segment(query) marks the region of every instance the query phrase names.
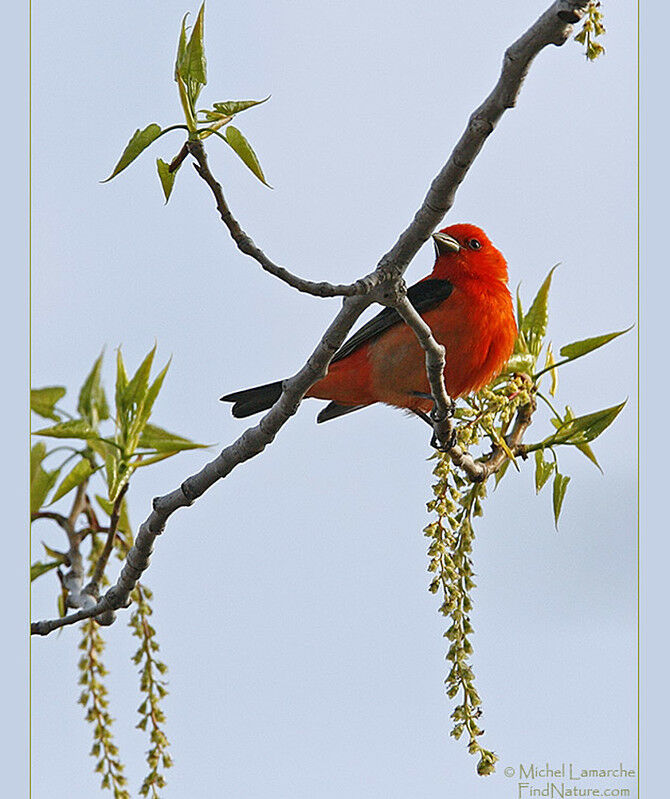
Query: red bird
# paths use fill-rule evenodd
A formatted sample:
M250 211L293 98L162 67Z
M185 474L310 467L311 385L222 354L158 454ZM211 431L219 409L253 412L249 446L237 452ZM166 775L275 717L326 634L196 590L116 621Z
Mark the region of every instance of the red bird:
M407 290L407 297L432 330L435 338L446 348L445 386L450 396L456 398L482 388L498 375L512 353L517 332L511 297L507 285L508 275L506 261L481 229L471 224L455 224L433 234L436 258L432 273ZM331 400L318 415L317 421L322 422L378 402L424 414L433 408L425 367L425 355L414 334L394 309L387 307L350 337L333 357L327 375L310 388L305 396ZM221 400L233 403L232 414L241 418L270 408L280 396L282 388L280 381L225 395Z

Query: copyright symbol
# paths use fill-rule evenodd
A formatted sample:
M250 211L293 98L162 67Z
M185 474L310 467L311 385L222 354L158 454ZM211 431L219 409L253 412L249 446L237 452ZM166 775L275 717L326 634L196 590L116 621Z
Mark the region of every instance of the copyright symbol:
M504 769L504 773L506 777L513 777L515 773L515 771L513 767L508 766Z

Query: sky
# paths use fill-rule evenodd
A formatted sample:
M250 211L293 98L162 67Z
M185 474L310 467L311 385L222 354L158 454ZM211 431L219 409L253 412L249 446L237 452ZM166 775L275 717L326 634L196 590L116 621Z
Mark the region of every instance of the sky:
M484 742L501 757L495 776L478 779L464 743L451 740L442 619L427 588L425 526L431 467L426 426L380 406L316 428L317 401L306 401L269 449L170 520L145 579L155 593L155 625L169 672L166 727L175 760L165 797L407 797L434 791L446 796L516 797L519 764L572 763L578 768L636 768L636 338L634 332L561 371L558 401L584 413L629 400L618 420L594 445L604 476L577 452L561 452L561 469L572 476L558 532L554 527L549 493L534 496L532 467L504 479L476 525L473 666L484 703ZM182 121L172 72L177 28L187 7L171 0L158 3L34 5L32 21L32 381L35 386L66 384L71 404L93 360L106 347L105 380L112 386L115 347L132 366L157 342L159 361L173 360L152 421L214 448L185 454L136 475L129 494L130 519L137 525L148 515L151 497L169 492L245 429L217 399L227 391L288 376L300 367L339 306L337 301L305 297L267 275L233 248L203 183L186 164L165 207L155 172L155 157L171 158L180 147L179 133L166 136L115 181L102 185L135 128ZM239 219L269 256L307 278L345 283L369 272L406 226L473 111L496 81L503 51L544 9L544 4L451 3L251 2L242 6L210 1L205 22L209 80L202 102L272 95L269 102L240 116L236 123L254 145L273 191L262 186L220 141L208 142L209 161ZM464 181L446 221L480 224L508 259L511 286L528 302L555 263L548 336L556 345L627 327L636 321L635 31L628 10L606 3L606 56L589 65L576 42L543 50L530 71L516 108L505 115ZM36 799L100 795L76 684L78 631L72 627L32 644L32 794ZM139 696L124 613L108 632L106 659L117 741L133 791L142 783L145 741L134 727ZM53 616L57 583L49 574L33 584L32 618ZM33 525L33 548L62 545L58 530L43 522ZM408 283L428 273L434 255L427 244L409 267ZM547 434L548 420L540 415L530 438ZM610 787L636 788L622 779Z

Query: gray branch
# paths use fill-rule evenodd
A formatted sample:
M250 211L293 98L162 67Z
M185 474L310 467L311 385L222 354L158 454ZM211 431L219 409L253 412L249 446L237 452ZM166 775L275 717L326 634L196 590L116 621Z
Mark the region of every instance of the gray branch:
M445 347L436 341L429 326L423 319L405 296L394 306L405 322L414 332L425 353L426 363L426 372L431 390L433 401L433 407L431 414L436 441L442 446L446 446L451 439L453 430L452 413L452 401L447 392L444 379L444 373L446 362L445 356L446 352Z
M156 537L161 534L170 515L180 508L189 506L217 481L224 478L238 465L262 452L296 410L309 387L326 374L331 359L362 312L373 302L397 304L402 293L401 282L405 270L414 256L451 207L459 185L505 110L514 106L524 79L535 56L548 44L561 45L570 37L571 25L582 17L589 0L557 0L539 18L505 53L500 77L492 92L470 117L468 124L447 162L434 180L423 203L394 246L383 256L374 272L347 287L301 280L269 260L232 218L219 185L208 170L202 146L190 145L190 152L196 160L199 173L214 192L218 209L239 248L253 257L268 271L296 288L318 296L344 295L343 306L302 369L285 383L280 398L256 426L249 428L198 473L190 477L177 489L153 500L153 511L141 526L117 582L93 605L59 619L35 622L31 626L31 633L45 635L58 628L94 616L111 624L114 611L129 604L131 592L148 566ZM475 460L455 446L450 452L454 461L474 480L486 479L499 459L501 463L507 455L495 453L487 463ZM432 345L433 338L407 309L407 304L401 301L400 309L425 344L429 378L435 383L435 364L445 355ZM443 386L435 386L437 402L445 406L449 399ZM526 427L519 411L516 428L521 437Z
M375 272L351 284L332 284L326 281L316 282L298 277L282 266L276 264L257 246L253 240L242 228L230 209L226 200L221 186L210 171L205 150L201 140L189 141L185 147L195 160L194 168L210 188L214 196L221 219L228 229L235 243L240 250L254 259L266 271L299 291L318 297L353 296L367 294L379 284L379 277Z

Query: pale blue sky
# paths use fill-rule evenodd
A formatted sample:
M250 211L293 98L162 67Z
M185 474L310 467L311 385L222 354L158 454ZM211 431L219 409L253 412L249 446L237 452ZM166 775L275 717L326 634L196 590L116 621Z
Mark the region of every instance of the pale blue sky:
M429 491L428 437L423 426L385 408L374 409L316 428L317 402L307 401L267 453L240 468L193 507L174 516L158 545L146 582L156 591L156 627L169 668L168 729L175 760L165 797L409 797L430 791L446 796L515 797L502 769L524 762L570 762L590 768L635 764L635 339L632 334L562 371L559 399L583 413L631 398L620 419L595 445L604 478L578 452L562 454L562 468L572 476L559 533L554 530L549 495L534 497L531 468L504 481L477 526L474 666L484 703L485 742L501 756L497 774L482 781L462 743L451 740L441 619L428 587L423 536ZM169 206L163 208L154 163L175 153L180 135L165 138L112 184L101 185L135 127L180 121L172 67L177 26L186 5L171 2L37 5L33 15L33 378L36 385L63 383L76 390L100 348L122 345L127 361L134 363L158 340L160 359L174 358L154 421L198 440L227 444L245 428L216 400L224 391L289 375L301 365L338 304L304 297L268 277L233 249L202 182L184 166ZM257 150L274 192L261 187L220 141L209 144L211 164L239 217L272 257L308 277L343 282L369 271L411 217L472 111L496 80L502 52L546 4L426 3L365 2L208 4L206 29L209 75L202 102L273 94L271 101L237 120ZM517 108L504 117L461 188L448 220L480 223L507 257L513 288L520 282L526 302L553 263L561 262L552 290L550 336L557 346L635 322L634 30L624 9L606 4L607 57L587 65L577 44L544 50L531 70ZM33 797L99 796L89 757L90 732L76 703L76 629L33 644ZM121 618L109 632L110 693L118 740L133 788L141 783L145 742L133 729L138 698L128 630ZM153 495L168 492L203 462L203 452L186 454L138 476L130 491L131 519L142 521ZM34 588L33 617L53 614L56 581L45 576ZM412 282L430 269L433 254L426 246L409 269ZM58 544L58 531L35 524L34 541Z

